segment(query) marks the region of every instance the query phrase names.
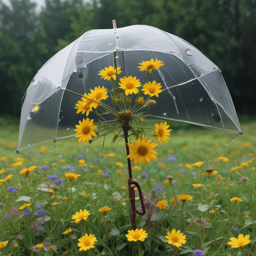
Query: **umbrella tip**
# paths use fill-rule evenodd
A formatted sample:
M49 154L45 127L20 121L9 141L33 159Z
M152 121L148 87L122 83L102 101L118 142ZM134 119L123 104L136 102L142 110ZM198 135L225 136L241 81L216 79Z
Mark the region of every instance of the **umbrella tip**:
M114 29L116 30L117 28L116 24L116 20L112 20L113 28Z

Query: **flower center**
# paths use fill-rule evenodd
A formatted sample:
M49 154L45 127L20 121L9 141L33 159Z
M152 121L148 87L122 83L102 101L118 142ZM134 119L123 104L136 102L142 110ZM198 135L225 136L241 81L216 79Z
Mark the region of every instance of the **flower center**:
M87 240L85 241L84 242L85 247L86 246L90 246L90 242L91 241Z
M158 134L161 138L164 134L164 131L160 126L158 129Z
M147 68L147 70L150 70L154 68L154 66L153 65L149 65Z
M241 247L245 246L244 245L243 242L238 242L238 246Z
M133 83L129 82L126 84L126 88L128 89L132 89L134 87Z
M178 237L174 237L172 238L173 242L178 242L179 241Z
M98 92L95 97L97 98L95 99L100 99L102 96L103 95L102 92Z
M153 87L149 88L149 92L152 93L156 92L155 91L155 89L156 88Z
M112 76L114 73L114 71L108 71L107 74L107 76Z
M144 146L140 146L138 149L138 154L142 156L146 155L148 153L148 149Z
M82 129L83 134L85 134L85 135L89 133L90 133L90 126L84 126Z
M135 239L139 239L140 235L138 234L134 234L133 238Z

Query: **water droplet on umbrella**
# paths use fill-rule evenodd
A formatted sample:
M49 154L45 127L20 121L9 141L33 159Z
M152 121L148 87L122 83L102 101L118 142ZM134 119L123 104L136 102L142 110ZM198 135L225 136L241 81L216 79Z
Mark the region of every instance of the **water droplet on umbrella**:
M196 83L192 83L192 86L196 85L194 84Z
M192 54L191 50L187 48L185 51L185 52L188 56L192 56Z
M67 128L67 130L70 130L70 128Z
M173 100L176 100L176 98L177 97L173 96Z
M228 142L227 144L226 142L226 146L229 146Z
M221 120L220 116L217 114L212 114L212 118L214 122L220 122Z
M234 139L232 139L232 142L234 142Z
M163 113L163 116L166 116L166 113Z
M203 98L200 98L199 101L202 102L203 102Z
M31 117L29 115L27 119L30 120L31 120Z

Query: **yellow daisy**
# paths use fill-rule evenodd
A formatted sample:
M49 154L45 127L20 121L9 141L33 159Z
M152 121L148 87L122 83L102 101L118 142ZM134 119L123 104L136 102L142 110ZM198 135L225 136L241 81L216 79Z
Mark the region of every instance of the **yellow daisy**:
M78 175L74 173L67 173L66 172L65 177L69 179L70 182L80 177L82 175Z
M205 163L200 161L195 163L194 162L193 166L199 167L203 164Z
M91 234L88 237L88 234L86 234L83 236L79 239L78 238L79 243L77 244L79 248L79 251L86 251L92 248L94 248L95 241L96 243L97 241L95 236Z
M161 209L167 209L165 208L169 205L167 205L167 201L165 200L161 200L163 201L160 201L155 205Z
M218 172L213 169L208 169L202 174L208 177L210 177L210 176L218 174Z
M120 83L119 83L121 90L122 88L125 92L125 95L128 95L133 93L136 94L138 93L138 89L137 88L141 86L140 80L135 77L129 76L130 77L125 77L120 79Z
M234 198L230 199L231 202L235 202L238 203L242 201L243 201L243 200L237 197L232 197Z
M5 247L8 243L8 241L2 241L4 242L0 242L0 250Z
M86 210L86 209L82 211L80 208L80 211L76 213L72 216L72 219L75 219L75 223L79 223L81 220L85 220L85 222L90 214L90 212Z
M24 204L18 209L22 210L27 208L32 204L26 203Z
M140 241L144 241L146 237L147 239L148 235L145 230L141 229L137 229L135 230L128 230L128 234L125 235L130 242L133 241L135 242Z
M36 246L39 250L40 249L44 247L43 243L39 243L41 244L37 244Z
M159 89L163 88L162 87L160 83L156 83L156 81L152 81L154 82L149 82L145 84L144 85L142 91L143 91L145 95L150 95L148 96L152 97L154 96L159 97L159 93L160 93L163 91Z
M117 161L116 166L121 167L125 166L124 165L123 163L119 162L118 163Z
M1 174L5 172L5 169L1 169L0 171L0 175Z
M150 163L152 159L153 160L154 160L158 159L156 155L158 154L153 148L158 145L150 142L152 141L150 140L147 141L144 137L141 139L136 140L133 145L128 143L128 145L131 149L131 151L129 155L126 157L129 158L134 159L134 164L136 165L137 161L138 162L146 164L147 162Z
M101 212L105 215L108 214L106 213L112 209L107 206L105 206L101 208L100 207L99 212Z
M136 102L138 104L143 104L144 102L144 98L143 97L139 97Z
M194 187L197 188L201 187L203 185L201 184L193 184Z
M183 201L183 202L193 199L191 198L194 198L189 195L186 195L185 194L178 196L177 199Z
M240 234L237 239L235 237L231 237L229 243L228 241L228 245L231 245L232 248L239 248L244 246L250 243L252 241L248 239L250 239L250 235L243 236L245 235L241 234Z
M103 69L99 72L99 76L100 75L102 79L103 77L105 81L106 79L109 80L112 78L115 80L116 80L116 74L120 74L121 72L121 67L119 67L116 69L112 66L108 66L110 67L105 67L105 69Z
M128 189L124 186L121 186L121 190L126 191Z
M93 119L90 120L88 117L86 120L84 118L83 121L79 121L79 125L76 125L77 130L76 128L75 130L77 133L76 132L75 137L79 137L79 142L89 141L92 140L92 136L97 137L96 133L93 131L98 127L94 125L93 124Z
M52 205L55 206L60 204L58 202L54 202Z
M159 143L166 142L167 144L167 139L169 139L169 137L166 137L170 135L171 128L170 130L168 130L169 126L168 124L167 126L167 122L162 123L162 121L159 126L159 124L155 124L156 129L152 132L152 134L156 134L157 135L157 139Z
M180 247L184 244L186 243L186 236L178 230L177 233L175 229L172 229L171 234L168 230L167 232L167 236L164 237L168 240L168 244L170 244L179 248Z
M5 182L6 181L10 180L13 176L14 175L9 175L5 178Z
M21 171L20 170L20 174L24 174L25 177L28 177L29 174L37 168L37 166L31 166L33 167L26 168Z
M107 92L107 88L104 87L104 85L101 89L100 86L96 87L95 86L94 90L90 89L91 93L90 92L89 98L94 100L95 101L99 102L100 100L104 100L108 98Z
M23 165L24 162L22 161L18 161L20 162L17 162L11 165L11 167L18 167L22 165Z
M82 98L82 100L79 100L76 104L75 109L78 109L76 113L79 114L81 111L83 115L86 111L86 116L90 115L89 114L93 109L94 108L96 109L98 105L98 103L94 101L92 100L94 99L89 98L89 97L85 92L84 96L87 98Z
M69 229L63 232L63 234L69 234L73 231L72 230L70 227Z
M157 69L163 65L165 64L162 63L163 61L151 59L150 61L144 61L141 63L138 64L142 66L137 67L140 68L140 71L145 71L146 69L149 73L149 74L151 73L153 69Z

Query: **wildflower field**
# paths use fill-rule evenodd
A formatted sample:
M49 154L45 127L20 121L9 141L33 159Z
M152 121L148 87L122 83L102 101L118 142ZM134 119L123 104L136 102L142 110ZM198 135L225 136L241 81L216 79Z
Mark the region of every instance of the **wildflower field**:
M231 135L199 128L191 129L191 126L181 126L174 122L170 123L171 132L168 143L157 145L157 159L145 165L137 164L132 168L133 175L140 183L144 196L147 212L143 217L136 215L137 230L133 231L130 223L127 187L127 165L124 141L120 140L113 143L110 135L107 139L102 150L102 141L96 141L92 144L86 143L78 143L76 137L57 141L55 150L50 143L33 147L28 151L22 151L30 156L32 160L20 154L15 154L18 138L18 125L8 124L3 120L0 132L0 255L164 255L168 253L172 255L255 255L256 237L255 174L256 123L242 123L243 135L225 145ZM146 125L153 128L153 122Z

